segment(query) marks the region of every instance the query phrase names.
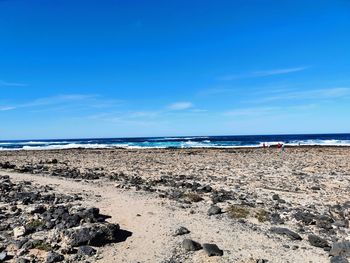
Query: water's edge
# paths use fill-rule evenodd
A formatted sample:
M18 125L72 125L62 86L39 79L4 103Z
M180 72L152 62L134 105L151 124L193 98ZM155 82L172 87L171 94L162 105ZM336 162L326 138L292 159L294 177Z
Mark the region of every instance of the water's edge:
M189 148L246 148L269 147L281 144L288 146L350 146L350 134L308 134L302 135L263 135L241 136L202 136L180 137L155 137L133 138L78 139L52 140L20 140L0 141L0 150L39 150L85 148L97 148L101 149L106 148L144 149Z

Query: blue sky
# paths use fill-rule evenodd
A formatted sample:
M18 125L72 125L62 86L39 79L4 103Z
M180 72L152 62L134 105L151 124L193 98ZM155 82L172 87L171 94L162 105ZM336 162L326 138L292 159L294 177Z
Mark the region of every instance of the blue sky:
M218 1L160 1L74 0L0 0L0 139L160 136L177 135L205 135L350 132L350 2L345 0L322 1L300 0L287 1L252 0Z

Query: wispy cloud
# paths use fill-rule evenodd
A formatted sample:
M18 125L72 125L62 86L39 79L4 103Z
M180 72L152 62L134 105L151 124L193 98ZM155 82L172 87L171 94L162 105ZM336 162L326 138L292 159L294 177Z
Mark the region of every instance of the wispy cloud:
M220 77L219 80L227 81L232 80L241 79L252 78L265 77L269 76L280 75L298 72L303 71L309 68L310 67L302 66L300 67L289 68L277 69L268 70L254 71L245 73L237 74L233 74Z
M15 104L7 106L0 107L0 110L14 110L24 108L33 108L40 109L40 111L43 111L55 109L63 109L67 107L73 108L71 107L102 108L111 108L120 105L122 101L118 100L106 99L98 95L80 94L64 94L60 95L40 98L25 102Z
M262 97L258 99L251 101L254 102L259 102L259 103L276 101L289 100L314 100L329 99L333 99L345 97L350 96L350 88L344 87L337 87L339 88L317 89L313 90L299 91L283 92L275 94L271 96Z
M0 111L7 111L15 109L15 107L9 106L0 106Z
M194 105L190 102L178 102L171 104L167 107L169 110L173 110L177 111L180 110L184 110L189 109L194 107Z
M0 80L0 87L22 87L27 86L27 84L14 82L9 82L2 80Z
M278 106L268 107L262 107L242 108L234 109L230 111L225 112L224 115L229 116L235 116L235 117L239 116L243 116L247 117L252 116L258 116L267 115L278 114L282 112L293 111L299 111L312 109L317 107L319 105L315 104L303 104L299 105L290 106L282 107Z

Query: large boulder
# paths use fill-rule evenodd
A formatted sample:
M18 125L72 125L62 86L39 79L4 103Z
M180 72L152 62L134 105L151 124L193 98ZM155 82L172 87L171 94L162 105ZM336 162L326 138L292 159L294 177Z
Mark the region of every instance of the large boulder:
M104 244L116 242L118 238L120 232L120 228L118 224L104 223L96 223L92 224L87 224L77 227L69 229L63 231L63 235L62 240L63 238L65 244L69 246L74 247L84 245L103 246Z

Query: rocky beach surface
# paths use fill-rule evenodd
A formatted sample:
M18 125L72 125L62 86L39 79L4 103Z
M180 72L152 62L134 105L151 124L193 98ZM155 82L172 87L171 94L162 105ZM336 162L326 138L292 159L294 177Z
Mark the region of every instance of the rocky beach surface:
M349 220L350 204L350 147L293 147L282 150L274 148L258 149L86 149L31 151L0 151L0 262L160 262L164 263L187 262L319 262L346 263L350 256Z

